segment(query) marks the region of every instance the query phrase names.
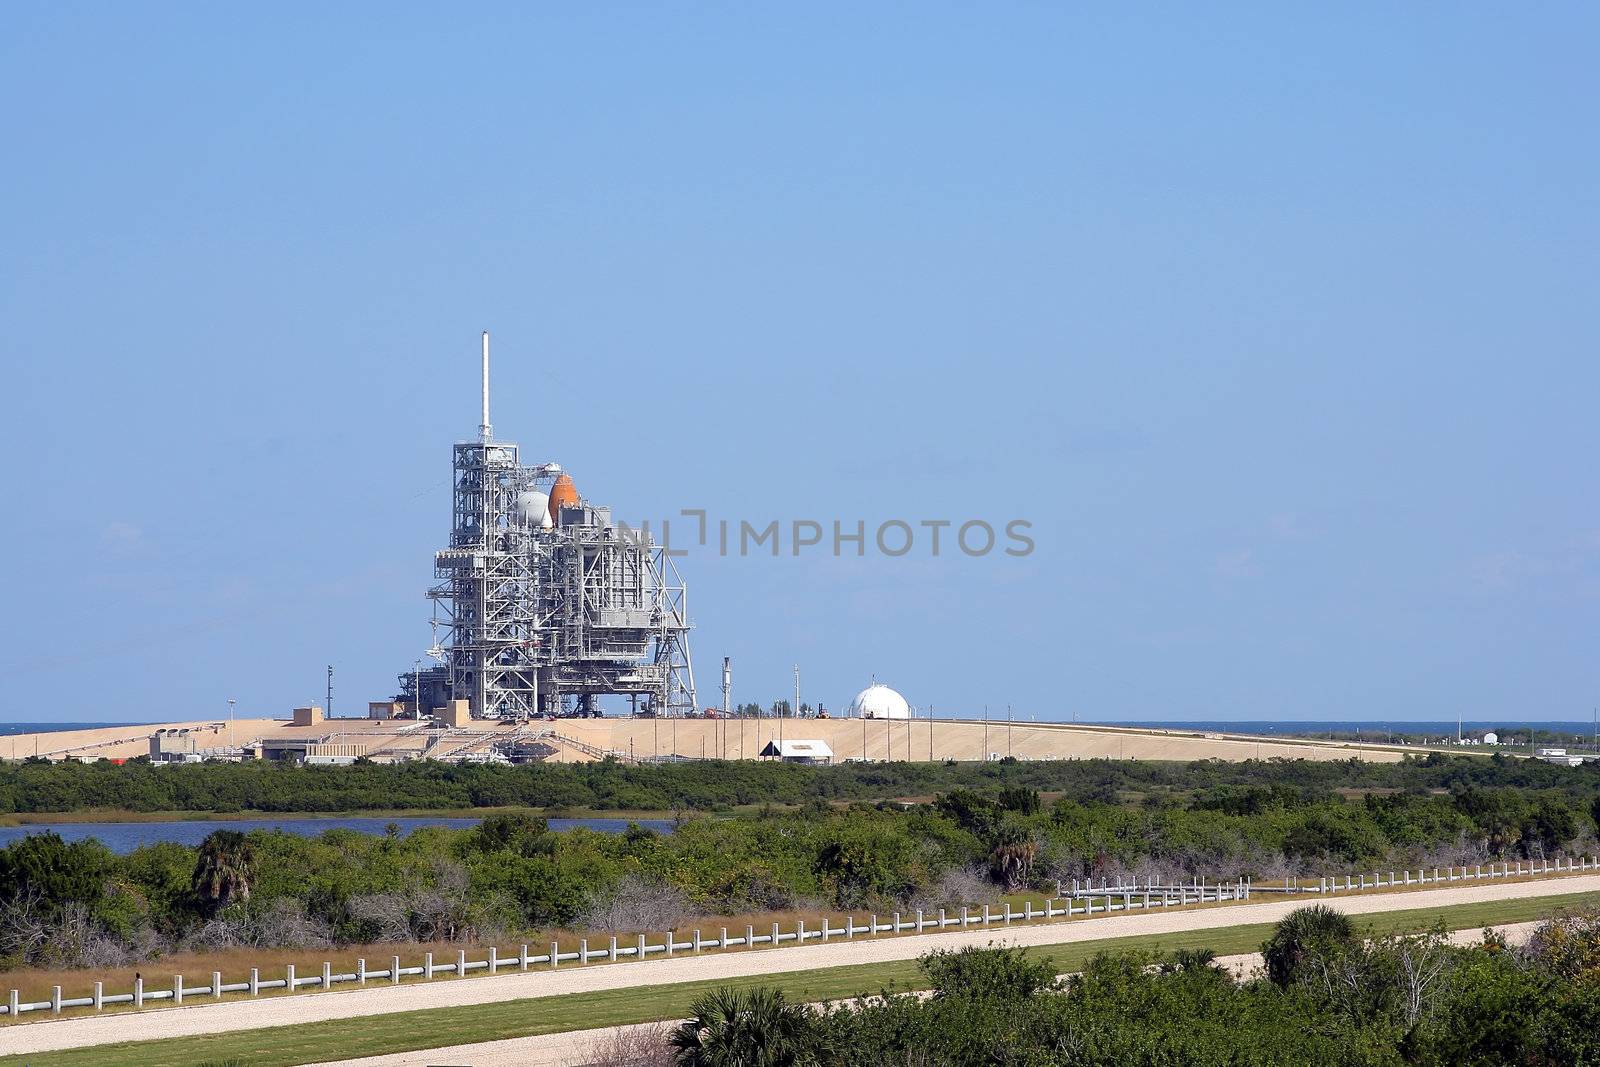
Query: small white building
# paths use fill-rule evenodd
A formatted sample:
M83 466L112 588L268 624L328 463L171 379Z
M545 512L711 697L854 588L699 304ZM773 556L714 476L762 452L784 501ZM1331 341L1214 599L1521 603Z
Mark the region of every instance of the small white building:
M758 754L764 758L776 758L784 762L814 765L824 765L831 764L834 754L829 744L821 740L800 740L771 740Z

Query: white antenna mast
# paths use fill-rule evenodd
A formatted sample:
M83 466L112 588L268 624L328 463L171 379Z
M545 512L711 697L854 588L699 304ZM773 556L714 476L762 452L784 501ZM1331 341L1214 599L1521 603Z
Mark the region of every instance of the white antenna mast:
M489 393L489 331L483 331L482 336L482 415L480 427L480 437L482 442L487 443L492 439L492 430L490 422Z

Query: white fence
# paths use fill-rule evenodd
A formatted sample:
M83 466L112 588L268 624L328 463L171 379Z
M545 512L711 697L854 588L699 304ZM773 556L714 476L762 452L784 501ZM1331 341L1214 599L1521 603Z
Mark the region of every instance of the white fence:
M11 1020L27 1012L88 1008L98 1011L113 1005L182 1004L191 999L218 999L227 994L257 996L264 991L326 990L337 984L400 983L403 978L434 979L444 975L463 977L474 971L495 973L623 960L789 943L822 943L861 936L991 927L1115 912L1194 906L1252 899L1256 893L1332 894L1484 880L1600 872L1600 859L1584 857L1551 861L1529 861L1411 871L1333 876L1276 886L1256 886L1248 879L1212 884L1075 887L1065 896L1048 899L1040 908L1028 901L1019 912L1008 902L1001 911L989 905L938 910L937 914L895 912L887 919L873 914L861 925L851 915L839 926L824 918L820 929L808 929L802 920L789 932L775 923L758 935L751 924L735 937L723 926L717 938L705 938L700 928L686 941L667 931L654 945L641 933L628 945L613 935L604 947L593 949L585 938L575 951L561 951L557 943L535 956L526 943L515 956L503 957L491 946L483 960L468 960L464 949L450 962L436 962L433 953L427 953L421 966L402 966L399 955L391 957L387 968L371 969L360 959L355 972L335 973L326 961L318 974L299 976L290 964L282 978L263 979L254 967L247 982L223 983L221 972L213 972L207 985L188 985L180 974L169 988L149 988L138 978L131 993L106 994L98 981L90 997L64 998L56 985L49 1001L23 1002L14 988L0 1013Z

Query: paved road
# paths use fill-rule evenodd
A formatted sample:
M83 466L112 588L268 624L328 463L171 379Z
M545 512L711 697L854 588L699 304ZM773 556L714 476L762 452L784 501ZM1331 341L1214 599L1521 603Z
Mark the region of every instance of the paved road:
M914 959L928 951L999 942L1027 946L1079 943L1136 935L1210 929L1276 921L1308 900L1283 900L1195 910L1125 914L1010 928L900 936L742 952L721 953L532 972L277 997L18 1024L0 1028L0 1054L17 1055L160 1037L174 1038L592 991L802 971L828 967ZM1418 909L1585 892L1600 892L1600 875L1579 875L1512 883L1494 883L1339 898L1322 901L1351 914Z
M487 1042L317 1064L312 1067L429 1067L446 1064L464 1067L581 1067L595 1058L599 1051L614 1041L633 1042L660 1040L660 1034L671 1024L653 1023ZM1260 968L1261 955L1253 953L1218 957L1217 964L1241 979ZM1522 944L1540 924L1531 922L1496 927L1510 944ZM1481 939L1481 930L1453 932L1450 939L1457 944L1475 944Z

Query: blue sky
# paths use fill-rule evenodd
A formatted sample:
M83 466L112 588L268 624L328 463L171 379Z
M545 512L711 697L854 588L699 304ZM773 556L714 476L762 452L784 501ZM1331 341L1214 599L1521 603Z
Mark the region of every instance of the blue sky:
M685 557L703 702L712 703L720 657L734 657L736 700L783 697L799 662L807 700L840 706L874 674L944 715L1010 704L1040 718L1586 718L1599 697L1600 495L1596 491L1596 280L1600 273L1593 8L1347 6L1317 15L1276 5L1072 10L1065 5L413 6L29 5L0 13L0 248L8 601L1 627L6 719L137 719L279 712L322 693L324 664L337 665L336 709L382 697L426 646L431 554L447 536L449 443L475 434L477 331L495 333L495 430L571 470L585 494L639 520L697 507L732 521L1029 520L1037 549L1029 556L868 556Z

